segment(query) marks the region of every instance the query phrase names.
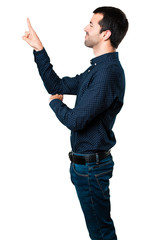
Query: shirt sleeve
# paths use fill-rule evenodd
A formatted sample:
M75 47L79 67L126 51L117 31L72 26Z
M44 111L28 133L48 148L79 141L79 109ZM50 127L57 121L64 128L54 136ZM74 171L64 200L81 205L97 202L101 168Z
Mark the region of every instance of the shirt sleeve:
M74 77L69 77L59 78L59 77L55 72L53 69L53 65L50 63L50 59L44 47L41 51L37 51L33 50L34 57L34 61L36 62L39 73L43 81L45 87L48 92L48 93L53 94L53 95L57 93L60 94L65 94L76 95L77 93L80 80L82 77L82 73L81 75L77 75Z
M99 71L94 75L90 85L89 86L75 108L71 109L61 101L57 99L55 99L50 102L50 106L55 113L57 117L61 122L63 124L71 130L76 131L82 130L87 127L91 121L93 121L97 116L110 108L113 104L117 98L119 84L115 84L118 77L110 71L103 70L105 71Z

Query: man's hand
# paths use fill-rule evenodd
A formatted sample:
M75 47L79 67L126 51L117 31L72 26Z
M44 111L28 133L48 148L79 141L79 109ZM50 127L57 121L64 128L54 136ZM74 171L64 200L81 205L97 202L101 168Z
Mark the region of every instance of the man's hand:
M30 22L29 18L27 18L27 22L29 30L30 31L25 31L25 35L21 38L24 40L32 47L37 51L39 51L43 49L43 46L39 38L36 33L33 29Z
M59 99L59 100L63 101L63 95L55 94L56 95L51 95L49 99L49 103L50 102L55 99Z

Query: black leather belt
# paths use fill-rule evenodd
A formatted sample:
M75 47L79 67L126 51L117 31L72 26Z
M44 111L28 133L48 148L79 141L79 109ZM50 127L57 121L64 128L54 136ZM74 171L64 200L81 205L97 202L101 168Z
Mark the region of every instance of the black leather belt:
M99 161L105 158L110 155L110 150L107 152L102 152L91 154L87 154L83 156L79 156L74 154L71 150L71 152L69 152L69 157L71 161L72 162L78 164L86 165L84 164L87 163L94 162L99 163Z

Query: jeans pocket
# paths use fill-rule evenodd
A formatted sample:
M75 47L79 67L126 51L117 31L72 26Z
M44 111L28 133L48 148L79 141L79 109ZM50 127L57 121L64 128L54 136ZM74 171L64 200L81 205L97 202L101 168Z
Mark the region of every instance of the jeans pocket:
M86 165L74 164L73 162L72 167L76 175L84 177L88 177L88 166Z
M105 199L109 199L110 197L109 182L109 180L112 176L112 170L109 170L109 171L98 174L95 174L95 177L99 187Z

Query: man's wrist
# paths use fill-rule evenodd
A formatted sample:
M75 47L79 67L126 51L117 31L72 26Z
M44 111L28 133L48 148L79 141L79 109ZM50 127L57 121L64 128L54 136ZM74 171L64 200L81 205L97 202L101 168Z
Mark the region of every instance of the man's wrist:
M40 47L36 48L33 49L37 52L42 51L44 47L43 46L42 44Z

